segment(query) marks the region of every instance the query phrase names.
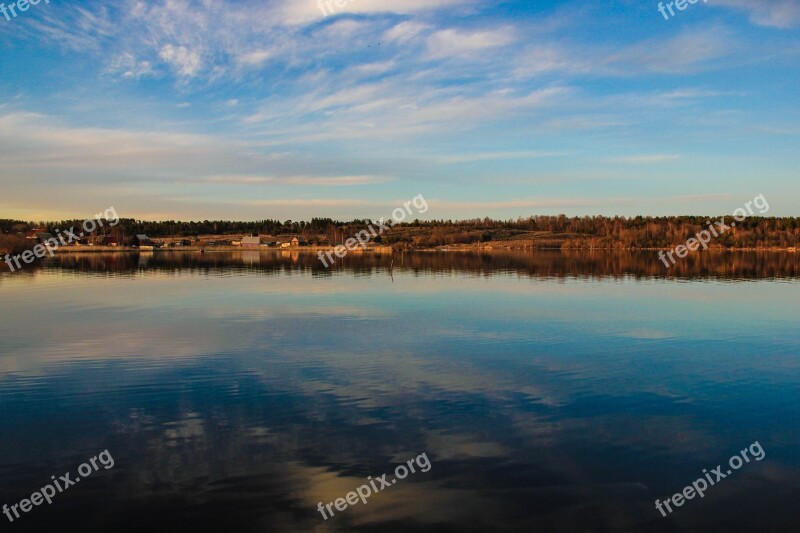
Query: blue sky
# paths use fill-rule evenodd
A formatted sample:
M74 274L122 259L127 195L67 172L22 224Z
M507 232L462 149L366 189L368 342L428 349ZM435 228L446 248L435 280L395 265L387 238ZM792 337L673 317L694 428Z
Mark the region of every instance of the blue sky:
M7 20L0 16L0 218L84 218L113 205L120 216L153 219L284 219L380 217L420 193L429 201L428 218L515 217L536 214L726 214L761 193L768 198L773 216L800 215L800 0L702 0L665 21L654 1L608 1L352 0L325 16L315 0L99 2L50 0Z

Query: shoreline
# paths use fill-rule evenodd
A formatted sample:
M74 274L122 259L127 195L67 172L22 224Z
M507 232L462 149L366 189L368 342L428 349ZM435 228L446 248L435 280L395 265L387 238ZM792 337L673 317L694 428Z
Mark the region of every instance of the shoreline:
M355 248L347 253L379 253L383 254L398 252L402 253L413 252L433 253L454 252L460 253L467 252L555 251L568 252L590 252L594 251L613 252L655 252L669 250L671 248L640 248L594 247L521 246L497 245L451 245L449 246L425 247L396 250L389 246L368 247L367 249ZM262 247L258 248L244 248L236 246L203 247L191 246L168 248L145 249L125 247L85 246L67 246L52 250L56 254L95 253L181 253L185 252L208 253L253 252L263 253L282 252L304 252L311 253L332 251L337 247L331 246L314 246L275 248ZM757 252L798 253L799 249L792 247L785 248L777 247L768 248L710 248L702 252Z
M102 246L63 246L53 250L54 254L89 253L180 253L185 252L208 253L231 252L256 252L260 253L275 252L307 252L330 251L336 248L329 246L312 246L279 248L273 247L245 248L238 246L222 246L206 247L190 246L157 248L153 249L118 246L114 247ZM386 246L370 247L365 250L358 248L347 253L368 253L373 252L382 253L391 252L393 248Z

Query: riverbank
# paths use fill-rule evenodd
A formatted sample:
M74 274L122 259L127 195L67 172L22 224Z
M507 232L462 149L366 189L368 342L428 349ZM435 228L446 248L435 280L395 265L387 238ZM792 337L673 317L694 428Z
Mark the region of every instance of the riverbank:
M410 247L402 250L387 246L369 246L364 250L356 248L347 253L392 253L396 251L411 252L473 252L534 251L538 250L545 251L559 250L564 251L626 251L630 252L643 251L663 251L669 248L631 248L609 247L571 247L545 246L535 243L527 243L516 241L504 242L464 244L414 248ZM330 246L312 246L277 248L271 247L247 248L236 246L226 246L204 247L191 246L150 249L127 247L89 246L65 246L53 251L57 254L90 253L174 253L191 252L206 253L229 252L303 252L312 253L333 251L336 247ZM794 247L784 248L777 247L761 248L734 248L712 247L707 251L714 252L776 252L797 253L799 249Z
M315 253L320 251L325 252L333 250L333 246L309 246L276 248L278 247L267 247L247 248L239 246L220 246L206 247L190 246L151 248L138 248L123 246L63 246L53 251L55 254L94 253L173 253L193 252L202 253L233 252L310 252ZM347 253L392 253L392 246L369 246L364 251L359 247Z

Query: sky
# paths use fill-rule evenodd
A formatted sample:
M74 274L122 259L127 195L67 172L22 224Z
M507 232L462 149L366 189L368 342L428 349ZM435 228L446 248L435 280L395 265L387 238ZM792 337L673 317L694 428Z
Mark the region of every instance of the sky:
M773 216L800 216L800 0L701 0L665 19L654 1L351 0L326 7L313 0L42 1L8 20L0 13L0 218L35 220L90 217L113 206L120 217L157 220L240 220L381 217L421 193L429 205L426 219L513 218L535 215L726 215L763 193Z

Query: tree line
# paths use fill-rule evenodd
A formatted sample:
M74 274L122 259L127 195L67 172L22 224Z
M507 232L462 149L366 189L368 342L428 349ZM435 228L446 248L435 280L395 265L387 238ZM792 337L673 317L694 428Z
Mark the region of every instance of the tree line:
M462 220L417 220L394 225L390 231L374 240L388 244L402 244L412 248L526 239L554 247L567 248L618 248L622 249L669 248L681 244L722 217L685 216L655 217L593 216L573 217L558 216L535 216L505 220L482 218ZM132 219L120 219L118 224L106 231L127 241L137 234L145 234L152 238L169 237L197 237L201 235L262 235L299 234L312 243L340 243L373 222L368 219L357 219L345 222L326 218L313 218L309 221L282 221L267 219L256 221L147 221ZM800 246L800 217L749 217L713 240L711 246L723 248L787 248ZM42 221L38 222L0 219L0 231L6 239L22 236L31 229L42 228L50 232L81 226L83 220ZM731 216L725 216L727 223L732 221Z

